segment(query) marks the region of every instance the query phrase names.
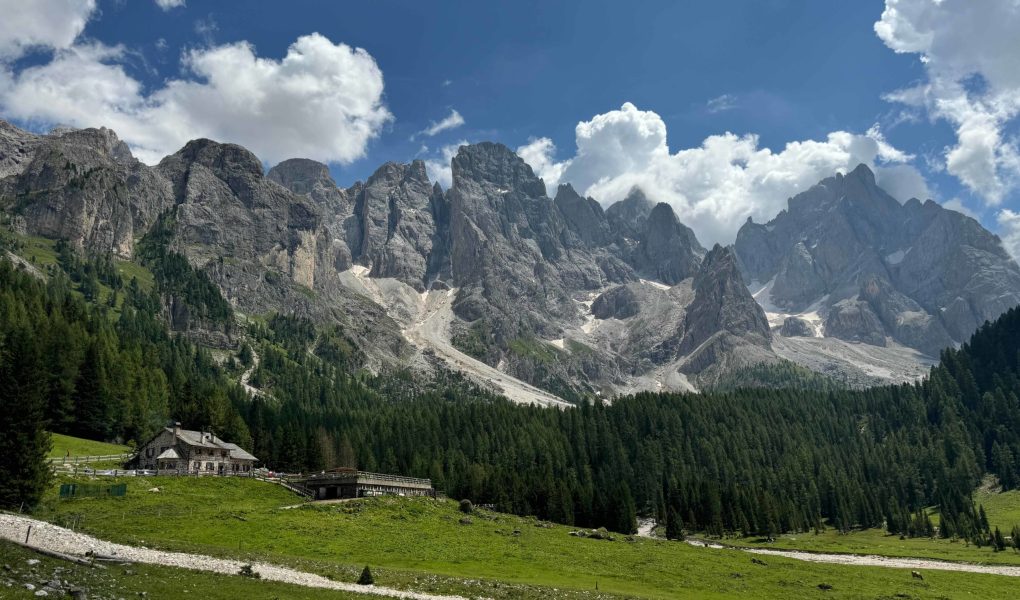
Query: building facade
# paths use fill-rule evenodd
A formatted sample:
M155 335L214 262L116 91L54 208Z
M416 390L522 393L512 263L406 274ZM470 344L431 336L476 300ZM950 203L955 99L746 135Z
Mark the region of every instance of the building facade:
M258 459L235 444L224 441L209 432L205 432L181 429L178 423L172 427L166 427L148 442L139 448L135 460L138 468L155 470L162 474L185 474L238 475L251 473Z
M301 483L315 500L343 499L387 495L436 497L430 479L425 479L359 471L352 469L336 469L331 471L310 475Z

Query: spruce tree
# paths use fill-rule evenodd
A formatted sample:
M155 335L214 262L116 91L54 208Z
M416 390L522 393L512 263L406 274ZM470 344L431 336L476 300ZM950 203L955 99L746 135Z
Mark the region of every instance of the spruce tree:
M0 506L7 508L34 507L41 498L51 479L51 471L46 459L51 446L45 418L46 400L43 393L41 357L33 336L28 329L19 327L4 338L0 336L0 422L3 428L0 432Z

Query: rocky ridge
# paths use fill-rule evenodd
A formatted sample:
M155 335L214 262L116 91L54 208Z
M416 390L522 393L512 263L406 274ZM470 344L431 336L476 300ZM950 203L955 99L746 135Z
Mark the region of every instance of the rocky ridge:
M902 205L877 186L872 172L862 164L852 172L833 176L790 199L788 208L766 224L757 224L750 220L740 229L734 246L746 281L761 292L757 297L773 320L809 315L818 322L817 335L882 347L894 341L936 358L942 348L965 341L977 327L1020 302L1020 269L1003 247L1000 240L971 218L929 200L923 203L914 198ZM783 334L795 335L793 324Z
M511 150L494 142L462 146L452 161L452 185L447 191L429 180L422 161L384 164L365 182L340 189L325 165L306 159L288 159L266 172L258 158L240 146L196 139L152 168L139 163L109 129L89 129L36 136L0 122L0 205L20 234L67 239L83 250L133 258L137 241L158 227L168 229L169 247L207 275L241 315L281 312L307 317L324 326L339 325L363 352L370 370L411 367L427 373L438 361L506 392L518 378L570 401L643 389L684 389L712 384L726 370L780 359L774 343L788 349L801 336L820 333L863 344L901 344L930 351L946 345L1015 298L1007 295L1020 289L1020 276L996 239L975 222L931 203L896 203L877 187L865 168L831 178L790 201L790 208L767 225L745 224L734 248L705 249L667 204L652 202L639 188L607 209L564 184L549 198L543 181ZM543 402L542 395L523 383L518 397ZM744 286L744 281L768 281L767 289Z

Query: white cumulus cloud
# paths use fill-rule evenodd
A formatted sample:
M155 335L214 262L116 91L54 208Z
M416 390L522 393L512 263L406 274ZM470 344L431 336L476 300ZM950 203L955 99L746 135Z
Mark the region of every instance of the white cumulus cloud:
M331 41L318 33L298 37L281 60L259 57L251 43L241 42L192 50L182 55L182 78L167 80L162 87L149 92L123 68L124 49L80 42L56 51L51 61L15 72L0 65L0 109L5 116L40 125L106 126L114 129L142 161L152 163L175 151L192 138L205 137L242 144L270 163L296 156L346 164L363 156L367 145L393 117L383 103L384 82L381 70L367 51Z
M465 120L457 110L451 109L450 115L437 122L433 122L427 127L418 133L419 135L434 136L442 132L457 128L465 124Z
M703 243L730 243L748 215L761 222L769 219L786 207L786 199L836 172L847 172L863 162L874 169L878 183L902 202L912 197L925 199L931 195L921 174L907 162L913 157L890 146L876 126L862 135L840 131L829 134L825 140L793 141L777 152L760 146L757 136L727 133L708 137L698 146L672 152L667 143L667 127L659 115L651 111L642 111L631 103L578 124L575 131L577 150L572 158L556 162L552 142L542 137L517 150L546 182L551 193L559 183L571 183L579 192L593 197L606 206L625 197L632 187L640 186L652 200L669 202L682 220L694 229Z
M886 0L884 12L874 27L879 38L895 52L917 54L925 66L926 80L917 85L888 94L886 99L926 110L931 118L949 122L955 128L957 142L943 151L946 171L959 179L968 189L982 197L987 204L996 205L1020 183L1020 153L1016 141L1003 134L1004 127L1020 113L1020 25L1020 3L1015 0L989 0L977 2L955 0Z
M1015 260L1020 261L1020 213L1007 209L1001 209L997 215L997 219L1000 231L999 234L1007 251L1013 256Z
M70 46L84 29L96 8L96 0L0 0L0 61L7 59L16 59L34 47L63 49Z

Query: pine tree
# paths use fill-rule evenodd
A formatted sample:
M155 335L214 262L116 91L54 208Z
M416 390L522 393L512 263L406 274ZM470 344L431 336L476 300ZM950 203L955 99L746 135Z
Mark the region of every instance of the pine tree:
M44 388L39 384L43 372L39 350L31 333L26 328L16 328L6 338L0 337L0 420L3 430L0 440L0 506L11 508L22 506L34 507L41 498L52 477L46 458L52 443L46 428Z
M684 535L683 522L678 512L675 507L670 506L667 511L665 533L667 540L684 540Z
M999 528L1000 527L996 527L992 536L992 542L993 548L995 552L1000 552L1005 550L1006 545L1005 540Z

